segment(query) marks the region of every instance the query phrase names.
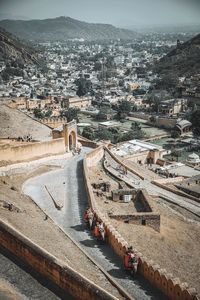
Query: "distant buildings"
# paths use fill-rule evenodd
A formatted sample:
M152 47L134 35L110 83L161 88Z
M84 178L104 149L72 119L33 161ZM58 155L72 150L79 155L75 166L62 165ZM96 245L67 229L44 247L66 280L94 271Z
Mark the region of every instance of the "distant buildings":
M171 99L169 100L162 100L159 105L158 110L159 114L163 115L168 116L170 117L179 115L181 113L185 112L187 109L187 99Z
M87 108L91 106L91 98L85 97L69 97L71 98L64 99L62 100L62 104L63 108L69 109L70 108L76 108L80 109L83 108Z

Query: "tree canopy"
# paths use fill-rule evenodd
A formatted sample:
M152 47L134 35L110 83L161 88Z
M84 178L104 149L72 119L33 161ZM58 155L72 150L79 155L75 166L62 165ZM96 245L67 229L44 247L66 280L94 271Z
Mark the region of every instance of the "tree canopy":
M193 132L195 136L200 137L200 109L197 109L197 110L193 112L191 116L191 120Z
M78 115L79 109L77 108L72 108L74 107L70 108L67 110L61 112L61 115L67 118L68 123L69 122L73 120L76 120L78 123Z
M89 92L90 92L92 88L92 84L91 81L84 78L80 78L76 80L75 83L77 86L77 92L76 92L79 97L81 97L85 95Z

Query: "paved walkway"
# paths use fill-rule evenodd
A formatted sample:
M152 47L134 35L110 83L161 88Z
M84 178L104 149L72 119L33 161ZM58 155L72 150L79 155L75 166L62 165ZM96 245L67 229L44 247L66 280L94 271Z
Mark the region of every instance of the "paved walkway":
M137 279L133 280L130 275L125 273L123 269L121 260L107 244L102 245L97 243L89 231L85 227L83 220L83 216L87 203L87 197L84 183L82 162L84 153L89 151L89 149L84 149L81 155L72 158L67 160L63 169L50 172L28 180L24 186L24 193L30 196L54 221L57 224L83 247L86 252L92 257L111 275L137 300L165 300L166 298L158 291L153 289L151 285L142 278L138 277ZM65 194L64 207L60 211L56 209L53 203L45 189L45 184L52 185L60 183L60 190L65 189ZM57 196L59 199L59 192Z

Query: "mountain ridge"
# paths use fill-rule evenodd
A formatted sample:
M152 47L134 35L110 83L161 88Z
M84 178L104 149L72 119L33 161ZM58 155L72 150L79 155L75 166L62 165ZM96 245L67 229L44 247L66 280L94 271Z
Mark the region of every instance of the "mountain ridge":
M23 63L26 62L35 62L36 59L35 54L35 50L31 47L26 44L22 43L19 39L3 28L0 27L0 59L5 59L3 60L12 59L16 59L16 58L20 59Z
M26 40L53 41L74 39L97 40L122 39L132 39L136 37L137 33L133 31L126 29L118 28L110 24L96 23L90 23L83 21L77 20L70 17L65 17L61 16L56 18L28 20L8 20L8 19L0 21L0 26L19 37Z
M160 59L154 67L154 70L160 74L167 73L173 73L179 76L188 75L193 75L199 73L200 73L200 34L198 34L194 36L194 37L187 41L183 43L177 42L177 44L176 48L172 50L166 55Z

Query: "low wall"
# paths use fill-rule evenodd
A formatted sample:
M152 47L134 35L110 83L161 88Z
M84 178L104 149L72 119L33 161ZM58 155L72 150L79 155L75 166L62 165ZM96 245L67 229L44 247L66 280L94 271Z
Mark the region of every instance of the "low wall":
M32 160L40 158L46 156L58 154L63 154L66 152L65 147L64 140L65 139L62 138L58 139L54 139L49 141L37 142L17 145L1 145L0 148L0 155L1 163L3 162L4 165L9 164Z
M135 112L130 112L129 115L130 116L135 118L147 120L148 121L151 116L150 114L145 114L147 113L143 114Z
M152 261L153 260L149 261L144 257L135 248L134 251L139 257L139 261L138 272L146 279L155 287L162 291L168 297L173 300L197 300L199 299L194 289L189 289L187 283L180 283L180 280L168 274L165 270L161 269L159 265ZM124 239L110 223L108 219L99 211L93 192L89 178L89 173L88 168L94 165L95 162L98 163L102 154L102 147L99 147L87 155L83 162L84 177L85 181L85 185L88 197L89 204L99 219L103 221L106 231L108 237L108 241L110 245L116 254L123 258L124 255L128 248L128 243ZM92 162L90 162L90 158L92 158Z
M168 118L156 117L155 125L159 127L163 127L162 126L166 128L171 128L175 126L177 122L177 118Z
M134 213L136 214L124 215L109 215L109 217L114 219L123 221L126 223L138 225L143 225L148 226L154 229L155 231L160 232L160 215L152 213Z
M84 300L97 300L95 299L104 300L102 299L111 300L117 300L116 298L105 291L86 278L75 271L63 262L59 260L55 257L42 248L35 244L23 235L14 229L14 228L0 220L0 244L19 258L24 261L30 266L44 276L52 281L68 293L69 293L77 299Z
M149 203L149 201L151 198L145 189L142 189L138 191L136 195L136 201L139 201L141 204L143 208L143 211L146 212L152 212L152 209Z
M136 175L143 180L144 180L144 177L140 174L131 168L126 164L122 163L124 162L122 161L118 158L107 148L106 149L106 150L114 160L120 164L124 167L129 171Z
M167 185L160 182L160 180L156 180L152 181L153 184L168 191L173 192L173 193L178 195L181 196L191 199L199 203L200 203L200 199L191 195L189 195L179 190L171 188L171 187Z
M99 147L95 149L91 152L88 154L87 155L87 159L86 157L87 162L87 166L89 167L96 166L103 157L104 155L104 148L103 146L99 146Z
M156 182L162 184L172 184L183 181L184 179L184 177L177 177L173 178L163 178L154 180L154 182Z
M83 145L81 146L92 148L96 148L98 147L97 143L85 138L81 136L78 136L78 142L79 142Z

